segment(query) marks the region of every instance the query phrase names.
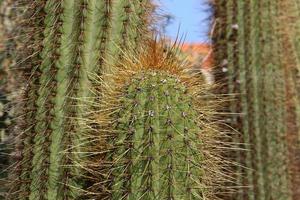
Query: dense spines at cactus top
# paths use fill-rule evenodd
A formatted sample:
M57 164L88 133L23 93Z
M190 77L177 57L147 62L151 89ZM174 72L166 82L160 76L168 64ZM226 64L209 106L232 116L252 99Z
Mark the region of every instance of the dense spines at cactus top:
M117 74L109 75L112 84L106 85L101 79L98 83L103 86L101 102L99 106L95 105L89 127L105 126L100 131L93 129L94 137L86 152L96 152L100 155L94 153L83 168L87 169L87 177L91 177L88 188L94 199L214 199L224 179L226 171L220 171L220 166L227 166L226 161L220 158L218 153L220 149L226 150L226 146L218 146L217 141L221 135L214 120L215 108L219 106L218 101L213 94L209 92L209 86L202 80L185 71L183 64L177 60L173 49L164 48L163 43L150 42L146 49L138 56L126 56L121 63ZM103 194L96 193L102 187ZM108 141L103 145L103 140Z
M102 75L105 62L116 55L109 49L118 44L114 39L120 34L127 43L137 42L143 38L129 37L115 30L120 28L118 22L112 20L112 12L117 11L124 1L62 0L64 1L46 0L31 1L25 0L18 0L16 4L19 15L15 16L17 24L15 40L17 44L17 65L14 69L22 71L23 77L20 84L23 91L22 98L18 98L18 114L21 116L16 118L16 130L19 134L15 142L16 146L15 158L13 158L12 168L14 172L10 176L10 187L7 195L8 199L74 199L80 196L81 179L76 178L80 176L79 167L80 151L83 132L80 125L85 116L88 105L82 105L83 99L87 99L91 95L89 89L91 85L89 74L94 73ZM146 39L147 35L148 19L145 13L149 13L146 9L149 1L127 1L131 11L124 14L124 18L134 14L135 22L127 21L130 30ZM140 23L140 27L131 24ZM114 37L110 34L114 32Z
M222 75L217 77L217 81L227 81L224 93L237 93L237 100L232 103L231 107L234 108L231 112L241 114L231 117L231 121L230 125L241 132L241 137L235 140L241 143L244 149L250 149L237 156L236 160L247 168L239 168L243 174L238 180L237 186L241 185L250 186L247 188L240 188L238 196L232 198L241 199L292 199L291 183L296 182L289 175L289 166L287 150L287 142L286 138L295 133L287 133L288 128L286 119L287 109L286 104L288 97L286 96L288 87L286 86L285 67L282 63L283 53L281 49L282 45L278 42L282 41L280 27L286 26L286 22L280 14L283 11L285 16L291 15L283 10L285 8L276 1L265 0L261 1L253 0L251 1L215 1L216 13L216 24L217 29L214 33L216 62L219 69L223 69ZM222 10L231 10L222 16L219 12Z

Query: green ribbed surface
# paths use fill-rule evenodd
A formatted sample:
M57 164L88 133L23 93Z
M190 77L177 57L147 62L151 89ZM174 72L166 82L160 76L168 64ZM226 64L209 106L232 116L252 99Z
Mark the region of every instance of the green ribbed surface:
M239 136L234 136L233 142L241 143L240 147L247 149L236 154L235 161L244 166L233 169L239 174L236 181L237 191L230 199L246 200L268 200L272 199L287 200L292 199L291 183L295 182L289 174L290 167L289 148L289 141L285 139L290 137L287 131L291 118L287 119L287 102L289 98L287 94L285 63L281 60L283 58L280 27L286 26L286 21L282 18L289 15L280 4L280 1L264 0L260 1L254 0L241 1L237 0L230 1L219 1L215 2L216 28L213 39L215 43L214 49L216 62L220 71L216 79L219 82L225 84L221 92L227 94L235 94L236 100L229 104L231 113L238 113L230 117L230 125L240 132ZM225 16L219 13L223 10L227 10Z
M141 22L149 20L147 14L152 11L148 10L150 4L150 0L125 0L121 1L112 1L112 13L116 13L112 17L112 29L111 34L112 40L108 43L109 47L109 52L111 57L110 59L110 63L113 63L119 60L123 54L122 50L126 49L126 51L134 50L138 49L139 44L142 40L147 29L147 26L143 26ZM107 68L103 68L105 72L111 72L111 69Z
M76 58L79 54L76 50L78 43L78 37L80 33L81 11L82 0L66 0L62 2L63 12L61 18L62 22L60 44L59 49L56 51L59 57L55 64L57 68L57 72L55 76L55 81L58 83L55 91L56 94L52 102L54 104L52 113L54 117L49 127L52 129L50 149L50 157L49 174L47 196L48 199L57 199L74 198L77 196L74 188L66 183L68 188L70 191L64 191L62 188L67 186L60 183L62 178L62 173L63 169L61 168L63 157L64 147L61 143L66 141L67 134L76 134L66 132L68 123L66 117L68 114L70 108L67 97L71 94L73 87L72 80L77 73L75 69L76 65ZM73 143L73 140L67 142Z
M81 159L84 155L82 148L86 141L86 133L83 127L87 113L90 101L92 84L91 78L92 74L102 75L105 64L112 57L108 54L110 46L114 43L121 43L119 38L122 34L122 41L127 44L137 44L142 39L147 37L146 32L148 24L146 17L148 1L130 1L123 5L121 1L76 0L38 0L34 1L24 0L19 0L18 7L24 15L17 16L19 29L16 39L20 46L16 60L20 63L24 79L20 80L24 87L24 91L18 112L20 116L16 121L19 133L15 148L17 156L12 158L16 164L11 177L8 194L8 199L32 200L51 200L76 199L85 192L81 189L84 185ZM123 9L119 7L128 5L132 7L130 12L118 13ZM122 19L113 20L113 16L117 16L122 13ZM122 20L130 19L124 27Z
M172 199L176 200L199 199L208 199L207 193L210 189L205 187L203 179L205 172L201 164L205 160L201 150L202 142L198 134L201 134L201 127L196 121L197 114L193 104L192 97L186 94L186 88L175 78L159 72L153 72L149 71L134 76L128 85L123 89L124 95L121 100L122 104L122 108L116 115L117 122L115 125L116 134L112 141L112 154L107 155L112 163L112 169L110 169L112 177L110 188L111 192L111 199L115 200L128 199L126 200L149 199Z

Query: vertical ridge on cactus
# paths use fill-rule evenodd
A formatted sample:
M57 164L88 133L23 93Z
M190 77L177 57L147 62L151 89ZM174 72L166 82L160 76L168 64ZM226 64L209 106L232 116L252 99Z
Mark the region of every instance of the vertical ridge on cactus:
M255 178L254 183L253 189L254 195L257 199L260 196L264 196L265 190L263 189L264 181L263 177L262 154L261 155L263 145L260 135L261 131L259 128L260 124L260 120L259 113L261 109L260 104L261 101L259 97L259 88L258 84L260 84L258 75L260 71L260 65L261 61L259 53L260 45L259 36L259 30L251 27L260 27L260 21L258 17L260 13L259 6L259 1L250 1L248 6L250 10L249 17L247 17L248 21L247 28L248 26L247 32L249 33L248 37L250 38L249 43L249 47L248 60L247 65L249 66L247 69L249 74L248 75L249 78L247 80L249 89L247 91L248 94L247 97L249 100L249 129L253 130L254 136L251 136L251 143L255 145L252 151L252 162L253 168L257 174L257 178Z
M54 105L53 107L54 117L50 125L52 131L50 149L50 159L48 183L49 185L47 193L49 199L63 199L64 192L60 192L61 188L66 186L59 183L62 176L62 171L61 167L63 158L64 147L61 143L67 138L66 134L71 134L71 144L77 145L76 141L73 141L72 133L66 132L70 125L67 121L66 117L70 111L70 107L68 97L77 86L71 84L77 84L78 70L76 66L76 59L79 55L78 48L79 43L78 38L81 31L81 16L82 0L70 0L61 2L63 7L61 18L62 22L60 44L57 53L59 57L55 63L57 70L55 77L55 81L58 83L55 92L56 94L53 100ZM75 81L71 80L75 78ZM68 187L69 190L72 187Z
M88 91L84 88L88 88L89 86L88 74L96 71L100 73L103 67L104 59L107 55L107 44L110 39L109 35L111 30L111 18L112 1L103 1L93 0L91 1L85 2L86 6L84 13L84 24L83 22L84 30L82 50L81 60L82 66L80 69L80 77L79 82L80 86L79 88L82 94L80 95L82 98L86 97Z
M239 83L239 91L241 95L239 98L241 108L240 108L243 115L241 118L243 141L243 143L247 144L251 144L251 130L250 128L251 122L248 117L249 117L249 112L251 105L248 98L247 92L249 91L248 84L249 83L247 77L250 75L248 74L247 61L248 57L246 56L248 52L247 51L246 45L248 45L247 40L247 32L246 25L247 27L246 21L247 22L249 16L246 15L247 10L245 9L246 3L242 1L237 1L236 6L237 6L236 21L237 46L236 50L238 51L238 55L236 55L237 62L234 64L238 66L238 72L237 79ZM244 155L245 155L244 161L247 167L252 165L252 156L250 151L246 151ZM247 182L252 184L254 180L251 170L245 170L246 175L247 179ZM253 186L249 184L250 188L247 192L250 200L254 200ZM232 52L234 57L234 52Z
M58 59L55 56L57 45L59 26L56 25L60 22L60 3L53 1L48 1L45 6L45 10L46 15L45 20L45 27L44 34L45 38L43 41L43 49L41 56L42 61L39 67L40 74L39 78L39 88L37 94L38 95L35 104L37 108L35 119L36 121L33 128L35 133L44 133L42 134L35 134L33 141L34 144L32 148L33 150L32 165L31 180L31 184L30 188L32 192L30 194L30 199L46 199L47 183L39 177L49 177L51 178L49 169L50 155L51 150L49 146L50 144L52 130L46 118L53 118L53 95L56 89L55 78L55 73L56 67L53 63L53 59Z
M242 120L238 113L240 113L241 105L240 90L239 84L240 74L240 69L238 55L234 53L239 51L239 47L237 41L237 34L239 26L238 23L237 14L239 11L239 16L243 16L243 12L237 10L238 1L232 0L221 0L219 1L212 2L211 6L214 7L214 14L215 18L213 34L212 36L213 42L213 51L215 65L214 74L216 82L220 85L217 89L217 93L233 98L235 100L228 101L223 108L222 112L231 113L230 116L223 116L228 123L233 129L234 132L240 131ZM236 191L231 194L226 194L221 198L228 199L234 199L242 200L244 197L243 191L246 184L244 178L247 169L241 165L245 159L244 151L239 151L244 148L244 143L241 139L241 133L235 133L230 137L230 141L234 143L236 149L241 149L238 151L229 152L227 156L234 162L240 163L231 169L235 177L235 183L231 182L226 183L230 186L234 185ZM243 2L239 2L240 7Z
M111 58L110 62L115 62L122 57L122 49L137 49L139 41L140 43L143 35L147 33L146 26L141 26L141 22L146 22L150 20L149 12L151 12L151 4L149 0L135 1L127 0L122 1L113 1L112 12L116 14L112 17L112 39L109 43L109 50ZM105 72L111 73L110 69L104 69Z

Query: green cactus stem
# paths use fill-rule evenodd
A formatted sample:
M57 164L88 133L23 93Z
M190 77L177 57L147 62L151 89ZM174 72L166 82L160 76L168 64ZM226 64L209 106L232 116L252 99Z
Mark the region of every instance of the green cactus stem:
M238 1L233 0L231 1L221 1L215 2L216 12L216 29L214 35L215 47L214 45L216 64L218 65L219 71L217 78L218 82L226 80L224 94L234 94L238 97L233 101L230 106L232 113L242 113L230 118L230 125L235 129L241 132L241 136L235 139L234 142L238 142L240 147L249 150L239 153L235 158L243 167L236 169L241 173L236 184L238 188L238 195L231 198L240 200L245 199L256 199L260 200L267 199L278 199L287 200L292 199L294 191L291 185L296 182L290 175L290 163L288 157L288 145L295 146L294 142L289 144L289 141L285 139L294 133L287 133L291 117L287 120L287 115L291 115L287 113L288 91L286 76L287 72L285 64L283 64L282 39L280 28L287 25L282 15L289 16L279 1L264 0ZM226 14L220 15L220 10L229 10Z
M115 119L119 118L116 128L116 137L111 145L115 149L110 156L113 164L111 171L113 177L112 184L112 199L128 199L137 199L141 198L152 199L158 198L163 199L206 199L205 185L201 187L201 183L204 178L204 170L200 167L204 160L204 156L201 150L201 145L204 141L198 138L198 134L201 134L201 130L193 120L197 116L193 109L189 96L185 95L186 88L182 85L174 78L154 71L134 76L125 93L124 97L121 101L124 107L118 114Z

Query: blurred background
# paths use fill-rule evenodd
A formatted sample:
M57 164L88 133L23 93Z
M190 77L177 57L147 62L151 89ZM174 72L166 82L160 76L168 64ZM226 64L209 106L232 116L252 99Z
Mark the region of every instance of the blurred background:
M207 70L210 70L212 67L211 40L210 36L210 32L212 20L212 9L206 0L155 0L159 6L161 14L164 18L163 18L161 27L168 38L174 40L178 37L183 39L184 43L182 51L187 57L187 59L192 67L196 70L202 70L202 73L207 74ZM211 76L208 74L209 78Z
M185 41L189 43L210 43L209 32L210 27L211 9L206 0L157 0L166 16L166 22L165 33L173 39L176 38L177 34L185 36Z

